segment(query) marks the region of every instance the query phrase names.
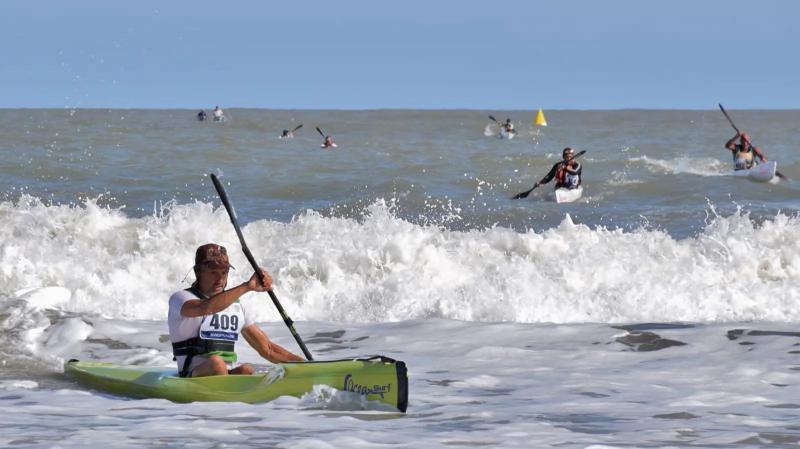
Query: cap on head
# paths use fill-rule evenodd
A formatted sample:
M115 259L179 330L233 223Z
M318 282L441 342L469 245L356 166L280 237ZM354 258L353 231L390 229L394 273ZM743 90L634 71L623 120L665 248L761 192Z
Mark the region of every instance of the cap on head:
M197 248L195 258L195 269L205 268L214 269L228 269L232 267L229 261L228 255L225 247L212 243L208 243Z
M562 152L562 156L566 156L568 152L569 153L574 153L574 150L570 147L565 147Z

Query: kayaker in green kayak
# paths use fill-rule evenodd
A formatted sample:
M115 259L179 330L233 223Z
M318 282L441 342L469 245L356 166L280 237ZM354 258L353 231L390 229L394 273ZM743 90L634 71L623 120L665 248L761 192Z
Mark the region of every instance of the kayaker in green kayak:
M263 270L264 283L255 272L248 281L225 291L230 265L226 249L219 245L210 243L197 247L194 268L196 280L189 289L179 291L170 296L168 320L171 341L180 377L196 377L231 374L251 374L255 371L251 364L232 365L238 360L233 347L241 335L263 358L275 363L305 360L299 356L272 342L262 330L248 318L239 298L248 291L263 292L271 289L273 279Z

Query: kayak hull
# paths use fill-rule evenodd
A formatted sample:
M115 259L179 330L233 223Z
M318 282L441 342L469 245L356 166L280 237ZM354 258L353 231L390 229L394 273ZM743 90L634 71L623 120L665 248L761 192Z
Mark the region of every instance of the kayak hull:
M166 368L119 365L102 362L83 362L73 359L65 364L65 373L84 385L102 391L134 398L162 398L177 402L214 401L256 403L268 402L282 396L292 396L299 397L311 391L314 385L326 385L345 391L360 393L370 400L387 403L402 412L406 411L408 398L407 370L404 362L380 356L370 358L284 363L273 366L268 372L249 375L211 376L195 378L179 378L176 369Z
M570 189L562 188L556 189L548 195L549 199L557 203L566 203L573 202L581 198L583 193L583 188L584 187L580 186L574 189Z
M775 177L777 169L777 163L774 161L770 161L765 163L757 165L749 169L737 170L733 172L734 176L744 178L756 182L769 182Z
M498 135L499 138L504 139L510 140L515 138L517 134L516 130L512 130L509 132L503 129Z

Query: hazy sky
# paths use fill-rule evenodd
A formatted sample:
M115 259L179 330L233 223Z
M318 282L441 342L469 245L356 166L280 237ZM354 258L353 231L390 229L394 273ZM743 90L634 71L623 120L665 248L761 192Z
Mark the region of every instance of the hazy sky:
M0 55L0 107L89 107L208 108L218 104L225 107L340 109L362 108L577 109L658 108L713 109L718 101L731 108L800 108L800 1L608 0L490 1L243 1L70 1L0 0Z

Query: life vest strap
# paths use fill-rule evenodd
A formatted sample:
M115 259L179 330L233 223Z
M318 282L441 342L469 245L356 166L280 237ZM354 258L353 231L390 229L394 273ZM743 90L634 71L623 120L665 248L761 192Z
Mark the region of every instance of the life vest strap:
M234 350L235 343L231 341L221 340L207 340L196 337L179 342L172 343L174 355L178 356L199 355L219 351L224 351L233 352Z
M234 352L235 343L230 341L218 340L209 340L203 339L196 337L178 342L172 343L174 356L187 356L179 373L179 377L186 377L189 373L189 367L194 356L206 354L217 351Z

